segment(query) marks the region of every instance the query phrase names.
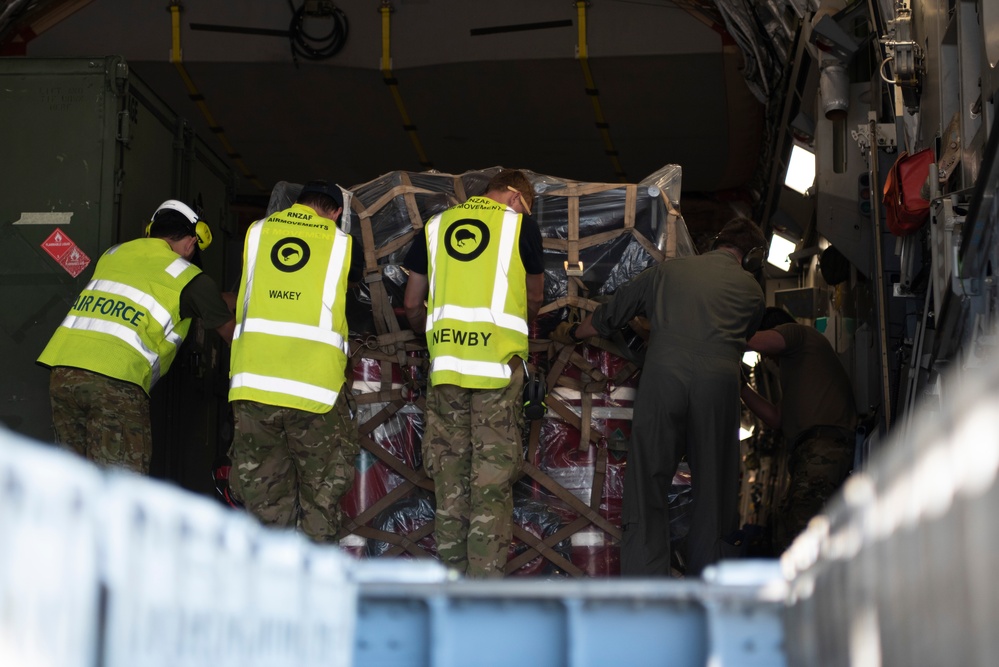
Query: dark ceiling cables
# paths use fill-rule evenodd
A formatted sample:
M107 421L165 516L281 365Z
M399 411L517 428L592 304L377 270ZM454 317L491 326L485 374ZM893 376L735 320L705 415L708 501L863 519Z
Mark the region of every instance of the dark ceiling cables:
M349 29L349 22L344 12L332 2L324 1L307 0L297 9L292 0L288 1L293 14L288 31L293 57L296 61L299 57L309 60L324 60L332 57L341 51L347 40ZM330 24L325 34L315 35L306 30L307 23L311 29L326 23Z

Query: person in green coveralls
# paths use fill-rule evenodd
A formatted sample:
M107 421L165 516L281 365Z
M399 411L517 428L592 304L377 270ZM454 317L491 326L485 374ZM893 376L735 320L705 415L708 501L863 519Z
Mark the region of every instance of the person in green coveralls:
M634 408L631 441L627 455L622 518L621 573L625 576L668 576L672 574L668 493L679 462L686 456L691 472L692 505L689 532L686 539L686 574L698 575L704 567L735 552L726 539L738 529L739 444L741 359L748 339L756 330L766 307L762 289L750 271L757 269L766 245L762 232L753 221L742 218L728 222L713 240L711 252L667 260L642 272L578 324L561 323L551 337L569 344L596 335L609 337L636 315L645 314L652 326Z

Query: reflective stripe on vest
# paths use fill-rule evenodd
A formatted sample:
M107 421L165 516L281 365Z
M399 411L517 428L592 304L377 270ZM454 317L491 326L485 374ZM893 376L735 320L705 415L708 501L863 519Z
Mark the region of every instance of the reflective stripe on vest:
M85 289L109 293L129 299L145 308L153 319L162 327L165 338L175 346L179 346L183 341L183 337L174 332L174 324L173 319L169 311L158 303L155 298L138 289L122 283L109 280L96 279L91 281ZM176 278L179 273L175 275L171 270L176 262L165 270Z
M247 388L304 397L316 402L331 405L335 404L338 392L322 387L284 378L262 375L246 372L242 372L233 376L231 382L232 388Z
M94 331L112 336L126 343L143 357L150 366L150 387L154 386L161 376L159 358L158 354L145 345L137 332L123 325L99 319L68 315L60 325L76 331Z
M512 372L508 363L463 360L452 356L438 356L431 361L431 373L445 371L452 371L463 375L480 376L503 379L509 382Z
M338 349L345 354L349 354L348 344L338 332L326 330L321 327L256 318L247 318L239 328L240 333L246 332L251 333L263 333L278 336L297 338L323 343Z
M433 217L426 225L429 266L429 310L426 329L431 355L431 384L447 383L469 388L501 388L509 383L511 372L507 363L513 355L527 356L527 333L526 274L517 246L522 216L489 198L473 197L466 203ZM464 284L455 289L456 283Z
M471 323L494 323L502 327L527 335L528 331L526 320L517 316L502 312L502 306L489 308L469 308L451 305L445 305L434 309L432 316L428 320L426 331L431 332L433 322L445 319L453 319ZM500 292L504 303L506 298L506 286L502 289L494 289L494 303L496 300L495 295Z
M336 402L339 390L346 380L345 371L349 346L346 338L345 297L351 239L330 221L318 216L311 208L297 205L255 223L248 230L245 246L243 278L238 299L237 323L233 338L230 400L252 400L267 404L319 413L327 412ZM297 249L304 262L291 270L279 266L278 252L283 248ZM294 294L294 299L282 298Z
M180 319L180 292L201 270L176 254L165 240L159 239L139 239L111 247L99 260L92 279L85 288L39 358L40 363L50 366L68 366L80 368L139 385L148 393L169 367L188 330L190 319Z

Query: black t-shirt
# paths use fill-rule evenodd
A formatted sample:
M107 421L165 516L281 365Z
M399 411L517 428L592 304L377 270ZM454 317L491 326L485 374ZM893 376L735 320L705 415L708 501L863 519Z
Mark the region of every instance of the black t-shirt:
M544 270L544 263L542 239L539 226L531 216L523 215L518 243L521 259L527 274L532 275L542 274ZM427 275L429 271L429 264L427 252L426 229L425 225L414 238L411 246L403 262L403 266L408 270L420 274Z
M205 273L200 273L191 280L183 289L180 296L180 314L182 318L199 317L205 329L215 329L225 324L234 317L223 300L215 281Z
M348 273L348 283L355 283L359 282L363 279L364 259L362 244L361 238L356 237L352 237L350 265Z

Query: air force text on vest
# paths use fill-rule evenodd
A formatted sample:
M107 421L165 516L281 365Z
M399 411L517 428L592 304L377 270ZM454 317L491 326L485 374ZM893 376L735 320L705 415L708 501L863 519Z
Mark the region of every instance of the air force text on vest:
M475 346L481 345L486 346L493 333L480 332L474 331L468 332L457 329L449 328L443 328L432 332L432 339L434 344L443 343L455 343L460 345Z
M99 313L121 319L137 327L146 313L120 300L102 296L86 295L80 294L74 304L72 309L84 312Z

